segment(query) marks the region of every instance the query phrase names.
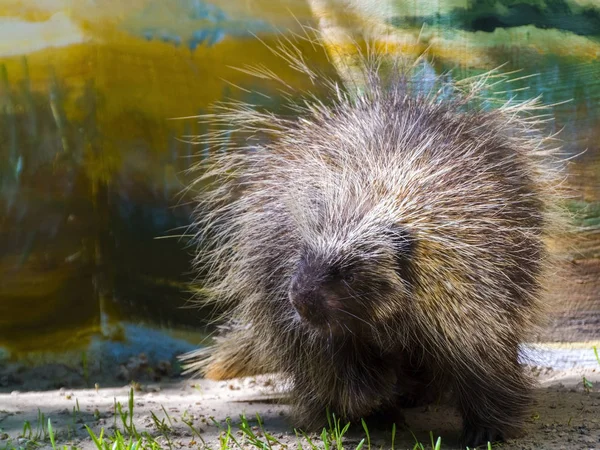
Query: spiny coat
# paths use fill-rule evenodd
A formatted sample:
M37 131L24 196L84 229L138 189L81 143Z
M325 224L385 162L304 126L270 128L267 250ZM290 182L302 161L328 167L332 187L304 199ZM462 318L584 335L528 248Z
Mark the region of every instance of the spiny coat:
M190 367L215 380L278 371L290 377L293 424L306 429L323 426L325 408L350 421L385 411L395 417L400 405L417 401L428 390L450 391L464 421L463 438L468 446L502 438L519 430L531 398L531 383L519 362L518 349L540 316L541 286L547 257L544 240L554 224L556 189L560 183L561 165L552 139L540 133L537 100L518 103L511 100L489 109L481 91L499 76L491 73L461 85L438 77L435 88L423 92L422 85L396 64L383 75L381 60L364 58L364 85L360 91L312 71L293 48L282 46L276 50L290 65L330 90L330 97L322 101L307 93L302 100L289 98L295 116L279 116L242 104L222 105L207 120L232 127L238 138L238 145L215 134L211 141L217 149L201 166L196 224L199 243L197 261L205 274L204 297L226 311L227 329L209 350L188 356ZM261 69L256 74L286 84L271 73Z

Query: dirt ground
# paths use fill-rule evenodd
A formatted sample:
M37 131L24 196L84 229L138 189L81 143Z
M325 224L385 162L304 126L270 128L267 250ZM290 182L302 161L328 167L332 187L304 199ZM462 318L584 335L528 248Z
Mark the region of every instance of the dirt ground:
M168 413L172 428L171 439L173 448L200 448L200 441L184 422L190 423L213 448L218 448L219 427L212 422L212 418L223 425L228 416L236 423L241 413L252 419L258 413L263 418L267 431L292 448L297 448L297 439L287 420L287 406L275 403L273 399L282 396L276 378L266 376L223 382L179 379L141 385L134 395L134 423L138 430L158 435L152 414L160 420ZM539 359L550 360L554 354L554 368L539 366L533 369L539 381L531 416L527 419L525 435L502 445L502 449L600 449L600 368L590 347L568 349L552 348L536 353ZM122 429L121 419L115 420L115 402L120 402L127 411L129 384L118 387L87 389L59 389L23 392L15 391L0 394L0 448L25 447L28 440L22 437L24 423L29 422L35 434L41 414L46 423L49 417L57 434L58 443L71 445L90 450L95 447L85 428L86 423L98 434L103 427L109 431L114 430L115 424ZM456 449L460 420L452 408L429 406L406 410L405 414L410 430L399 430L396 437L395 449L413 449L415 442L414 434L424 445L430 441L429 432L442 437L442 449ZM372 431L371 440L375 448L390 448L390 431ZM357 430L348 434L344 442L344 448L354 448L365 435ZM47 439L41 446L50 446Z

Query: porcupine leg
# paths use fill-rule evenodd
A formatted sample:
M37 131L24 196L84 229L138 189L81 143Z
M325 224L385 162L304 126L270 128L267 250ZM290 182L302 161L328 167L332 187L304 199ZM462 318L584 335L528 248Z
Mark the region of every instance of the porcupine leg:
M186 372L197 372L212 380L225 380L239 377L260 375L268 372L265 366L265 361L261 358L261 354L257 349L256 338L250 326L235 323L231 323L223 327L222 334L217 337L214 345L210 347L188 353L182 357Z
M400 410L394 407L390 410L396 393L396 377L393 369L382 359L363 352L342 350L335 354L336 361L332 362L331 356L324 352L319 359L313 352L310 364L297 364L298 369L294 374L294 388L291 396L293 403L292 416L295 425L307 431L317 430L327 424L326 410L343 421L358 422L375 414L384 413L400 425L404 422ZM362 358L357 361L356 354L361 354Z
M504 440L507 436L519 430L527 408L530 403L530 384L515 356L510 359L506 358L501 367L490 367L478 373L474 371L460 374L460 381L455 384L455 390L458 397L459 406L463 419L462 442L469 447L473 447L491 442Z
M401 354L396 370L397 380L396 384L397 394L395 406L399 408L412 408L432 403L436 401L439 397L440 392L433 381L433 374L430 367L425 366L422 362L408 354Z
M360 426L361 419L365 420L371 428L389 429L393 423L400 427L405 426L405 420L401 409L393 404L388 404L385 399L381 397L379 389L369 390L363 386L361 393L344 394L338 389L331 393L339 398L330 398L324 401L318 401L317 399L305 400L306 392L294 391L291 398L296 400L293 405L292 412L292 421L294 426L306 431L318 431L327 425L327 411L337 419Z

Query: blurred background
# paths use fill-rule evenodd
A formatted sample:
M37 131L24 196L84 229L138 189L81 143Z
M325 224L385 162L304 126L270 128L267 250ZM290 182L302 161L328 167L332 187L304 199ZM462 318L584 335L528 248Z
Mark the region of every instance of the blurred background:
M551 281L547 298L551 319L540 341L582 343L600 340L600 4L594 0L284 0L127 0L1 0L0 5L0 389L38 389L89 384L91 378L115 382L176 376L180 370L174 356L196 347L209 332L207 311L189 307L192 248L185 235L193 207L187 170L198 158L211 158L204 144L192 145L185 138L210 131L195 119L170 120L206 113L213 102L229 98L263 105L277 111L279 99L273 87L232 68L260 64L270 67L295 88L309 89L309 82L285 67L254 35L273 45L278 36L301 32L300 23L322 30L327 44L325 50L306 49L323 72L344 76L344 64L335 56L345 37L365 32L371 39L394 43L390 48L415 58L427 51L427 70L438 73L448 71L458 80L505 64L501 71L521 70L506 96L532 97L542 94L544 103L561 103L550 110L554 120L547 131L559 131L567 153L574 156L568 181L577 193L568 205L579 228L575 243L553 242L553 251L561 256L561 266ZM269 93L269 100L251 90Z

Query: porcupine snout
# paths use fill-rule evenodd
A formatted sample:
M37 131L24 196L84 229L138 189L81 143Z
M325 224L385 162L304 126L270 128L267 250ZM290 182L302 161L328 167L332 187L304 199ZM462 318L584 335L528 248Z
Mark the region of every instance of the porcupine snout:
M302 274L296 274L293 279L290 288L289 295L289 299L292 305L302 320L316 326L324 325L326 321L324 313L325 303L324 297L318 285L318 281L308 279Z
M342 300L346 295L340 282L336 269L319 258L307 258L300 262L291 280L288 296L291 304L300 317L302 322L314 328L335 331L339 321L337 317L344 306Z

